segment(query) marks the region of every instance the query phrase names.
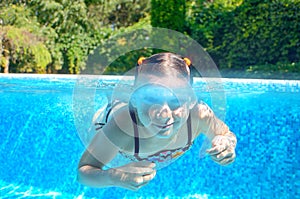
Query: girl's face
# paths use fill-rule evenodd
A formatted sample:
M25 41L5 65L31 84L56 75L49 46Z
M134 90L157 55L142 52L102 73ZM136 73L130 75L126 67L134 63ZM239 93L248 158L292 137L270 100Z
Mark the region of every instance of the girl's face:
M147 130L152 136L156 136L162 138L168 138L175 134L179 129L186 121L189 115L189 110L193 105L193 99L190 94L187 93L188 88L178 88L170 89L166 87L159 85L152 84L148 84L139 88L132 94L131 101L134 107L136 108L138 117L141 123Z

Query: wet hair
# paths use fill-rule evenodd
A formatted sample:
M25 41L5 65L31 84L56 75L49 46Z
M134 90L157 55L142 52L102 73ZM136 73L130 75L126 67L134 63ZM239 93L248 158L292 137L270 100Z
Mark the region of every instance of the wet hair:
M161 53L155 54L147 58L140 58L136 67L135 80L135 85L138 80L140 75L144 74L148 75L152 75L160 77L184 78L185 79L192 84L192 78L190 74L190 69L189 67L190 63L188 63L185 59L187 58L184 58L176 54L167 52L168 53Z

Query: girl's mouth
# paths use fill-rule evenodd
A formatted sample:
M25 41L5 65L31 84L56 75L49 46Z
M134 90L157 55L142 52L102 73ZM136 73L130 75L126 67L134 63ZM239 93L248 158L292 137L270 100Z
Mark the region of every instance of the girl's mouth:
M154 125L160 128L160 129L164 129L164 130L169 128L170 127L175 123L173 121L172 123L165 125L156 125L156 124Z

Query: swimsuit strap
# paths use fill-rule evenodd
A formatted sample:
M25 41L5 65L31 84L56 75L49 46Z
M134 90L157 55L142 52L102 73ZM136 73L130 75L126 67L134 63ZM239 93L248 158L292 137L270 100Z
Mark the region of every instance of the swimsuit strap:
M97 130L102 129L100 128L104 128L102 127L107 124L109 117L113 109L120 104L124 102L117 100L116 100L114 101L113 102L108 104L105 110L106 113L105 120L104 122L97 122L95 123L96 129Z
M134 156L136 156L139 160L138 152L139 154L139 134L137 124L137 120L135 110L132 105L133 104L129 103L129 110L133 125L134 131L134 145L135 147L134 152Z
M187 120L187 124L188 136L188 145L189 147L192 143L192 124L191 119L191 115L190 112Z
M137 120L135 109L131 106L133 105L129 104L129 110L133 125L134 131L134 155L137 160L143 160L143 159L139 157L139 134L137 124L138 118ZM191 114L189 114L187 121L188 138L188 142L186 146L186 147L182 148L185 150L189 148L192 143L192 130Z

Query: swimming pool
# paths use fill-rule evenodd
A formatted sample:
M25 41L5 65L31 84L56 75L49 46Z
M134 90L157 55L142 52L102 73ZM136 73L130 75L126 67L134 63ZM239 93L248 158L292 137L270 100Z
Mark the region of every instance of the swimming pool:
M203 139L198 139L190 151L174 163L158 171L157 175L151 183L137 192L133 192L117 188L96 189L82 186L76 182L76 170L79 159L84 149L84 146L76 131L73 114L73 92L77 77L65 75L0 75L0 143L0 194L1 198L133 198L267 198L300 198L300 81L268 80L238 79L222 79L226 98L226 116L225 121L238 138L237 153L237 159L231 166L221 167L206 157L199 156L199 152ZM100 82L99 92L109 92L114 86L119 77L102 76ZM195 87L201 90L201 80L195 82ZM203 91L203 96L209 99L209 95Z

